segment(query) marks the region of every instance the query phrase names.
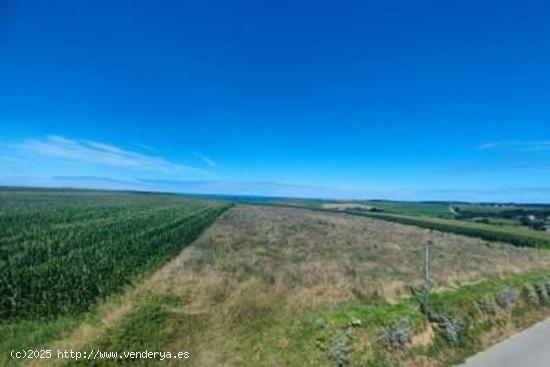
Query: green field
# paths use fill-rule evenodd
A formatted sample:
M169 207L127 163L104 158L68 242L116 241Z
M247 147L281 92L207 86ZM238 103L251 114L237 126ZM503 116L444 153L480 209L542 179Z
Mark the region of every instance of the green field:
M452 202L405 202L383 201L371 201L366 203L380 210L388 213L415 216L449 219L457 219L463 221L486 224L494 226L504 226L510 227L521 226L525 229L535 229L537 226L539 232L543 231L545 225L550 225L550 209L547 205L507 204L484 204ZM533 221L528 219L532 215Z
M380 211L397 214L416 216L423 216L439 218L456 219L489 218L495 220L506 220L515 224L519 224L517 217L530 214L543 218L550 216L550 206L543 204L508 204L486 203L473 203L446 201L402 201L380 200L343 200L339 201L314 199L273 199L266 202L283 205L303 206L313 208L322 208L328 204L334 204L338 203L347 204L356 204L368 206L375 208Z
M195 239L229 205L219 202L189 199L176 196L121 193L88 192L26 191L1 190L0 197L0 272L2 276L0 284L0 320L53 319L61 315L86 311L98 300L118 290L141 274L155 268L178 253L183 247Z
M454 216L449 209L450 203L441 203L435 202L431 203L423 202L409 202L387 201L367 201L367 203L384 211L405 214L405 215L426 216L445 218L453 218Z

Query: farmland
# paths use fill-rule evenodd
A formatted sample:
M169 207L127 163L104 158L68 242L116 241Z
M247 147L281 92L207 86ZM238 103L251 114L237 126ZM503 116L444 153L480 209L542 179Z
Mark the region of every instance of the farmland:
M436 231L348 214L269 206L238 205L225 213L194 242L171 261L130 291L103 306L98 316L84 322L70 333L50 344L54 348L129 350L144 348L152 350L189 351L192 357L184 362L190 366L246 365L337 366L339 338L347 338L346 325L353 320L361 321L342 353L354 365L385 366L397 365L390 358L412 358L398 353L396 357L386 357L385 348L376 342L380 332L393 323L408 320L415 333L422 335L426 329L426 322L408 295L408 287L420 285L420 251L422 243L429 240L434 242L433 278L435 290L444 292L433 301L471 312L483 291L496 292L502 287L542 279L549 275L550 253ZM434 348L416 352L440 356L442 348L437 341ZM146 361L134 360L135 365L147 365ZM462 291L463 284L478 284ZM110 365L104 361L97 361L95 365ZM174 360L167 365L178 365Z
M87 311L97 301L115 292L141 274L153 269L172 257L193 240L226 208L228 204L158 195L86 192L22 191L0 191L0 229L1 273L0 294L2 298L0 313L2 320L53 319L59 316Z
M432 366L445 366L549 314L542 297L536 305L522 295L510 313L491 306L503 290L546 285L550 276L550 251L470 236L463 236L370 216L390 214L270 205L233 204L223 201L158 194L86 191L1 190L2 278L3 313L0 334L9 336L0 341L2 352L20 347L83 350L128 351L137 350L188 351L192 357L184 362L191 366L246 365L332 366L365 365L374 366L421 365L429 357ZM451 345L436 325L431 325L410 296L410 287L418 289L422 282L420 253L423 243L432 242L432 299L434 307L461 317L469 326L460 333L460 345ZM24 365L115 365L112 361L51 360L17 361ZM407 333L406 348L392 350L381 337L401 326ZM13 362L5 352L0 357L0 366ZM417 215L405 217L420 220L446 220ZM151 361L135 359L132 364L147 366ZM479 310L492 313L480 317ZM178 366L177 359L165 363Z
M516 220L506 218L508 212L533 213L546 216L546 209L542 206L509 206L505 208L496 208L484 205L478 205L461 203L419 202L356 201L350 202L327 202L312 200L278 200L269 204L284 207L302 207L320 211L342 211L354 215L366 216L379 219L463 235L482 238L489 241L500 241L510 243L517 246L523 246L539 248L550 248L550 232L546 231L534 230L527 226L522 225ZM470 219L475 218L471 213L476 213L477 217L485 214L484 221L480 222ZM341 209L335 209L328 205L336 205ZM467 213L464 219L459 213ZM456 208L455 213L451 212L451 207ZM362 209L361 205L367 209Z
M412 202L398 201L376 200L343 200L339 201L327 200L305 199L273 199L268 202L277 205L284 205L301 206L316 209L330 209L331 207L342 208L346 206L351 207L356 207L375 208L379 211L414 216L425 216L441 218L452 218L455 216L449 210L450 202Z
M448 219L424 217L408 216L403 215L386 213L354 213L354 214L367 216L399 223L407 224L468 236L478 237L491 241L498 241L507 242L519 246L523 246L539 248L550 248L550 234L546 232L533 231L526 228L514 226L499 226Z

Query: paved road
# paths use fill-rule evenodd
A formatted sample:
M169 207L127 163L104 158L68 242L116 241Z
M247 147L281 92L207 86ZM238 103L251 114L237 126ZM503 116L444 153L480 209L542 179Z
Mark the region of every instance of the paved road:
M546 367L550 366L550 319L546 320L523 332L518 334L507 340L490 348L486 351L479 354L467 360L463 367Z

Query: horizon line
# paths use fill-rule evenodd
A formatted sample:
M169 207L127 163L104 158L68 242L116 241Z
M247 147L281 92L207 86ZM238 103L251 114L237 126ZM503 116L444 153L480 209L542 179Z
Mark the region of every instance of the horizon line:
M265 195L241 194L219 193L180 192L131 189L113 188L84 187L66 186L52 186L4 185L0 184L0 190L23 190L27 189L32 190L45 190L60 191L64 190L77 191L88 191L111 192L145 194L177 195L184 196L221 197L252 198L279 199L286 199L326 201L349 201L388 202L423 203L459 203L489 205L494 204L507 205L539 205L550 206L550 202L529 202L507 201L474 201L450 199L440 200L406 200L373 198L340 198L334 197L330 198L312 197Z

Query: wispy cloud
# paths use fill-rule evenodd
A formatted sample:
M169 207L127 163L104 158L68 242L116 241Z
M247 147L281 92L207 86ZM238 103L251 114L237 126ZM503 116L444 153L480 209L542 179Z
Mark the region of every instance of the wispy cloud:
M132 144L142 149L153 152L154 151L156 151L157 150L153 147L149 145L138 143L134 143Z
M70 188L93 189L120 190L128 190L147 191L149 188L134 181L98 176L28 176L21 175L17 176L0 176L0 185L9 186L34 187Z
M494 143L485 143L478 146L478 149L483 150L489 150L494 149L500 146L501 143L497 143L493 142Z
M478 160L464 165L453 167L448 172L454 174L460 173L491 172L518 171L521 170L525 171L540 172L550 170L550 162L548 158L550 151L550 140L535 140L511 141L497 141L484 143L477 146L478 150L487 152L487 155L480 156Z
M487 164L472 164L455 166L445 170L435 171L435 172L439 173L456 175L457 174L470 174L488 172L522 171L545 172L550 170L550 162L536 160L531 161L518 161Z
M99 176L52 176L51 179L57 182L75 182L88 183L92 184L95 183L110 184L125 185L129 187L136 186L137 182L130 180L125 180L107 177Z
M212 159L196 151L192 151L192 154L199 158L205 163L211 167L217 167L217 163Z
M483 150L489 150L504 149L516 151L550 151L550 140L534 140L530 141L508 141L490 142L484 143L478 146L478 149Z
M194 167L173 163L162 157L154 155L139 153L106 143L87 140L77 140L55 135L50 135L43 139L34 139L12 144L10 145L24 155L47 157L65 160L90 163L108 166L141 170L147 170L163 172L180 173L206 173L202 170Z

